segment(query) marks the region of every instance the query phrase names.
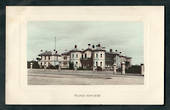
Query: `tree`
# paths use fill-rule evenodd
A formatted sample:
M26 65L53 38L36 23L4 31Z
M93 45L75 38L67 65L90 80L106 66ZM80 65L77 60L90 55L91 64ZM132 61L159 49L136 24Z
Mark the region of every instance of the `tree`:
M39 69L40 67L37 61L28 61L27 64L27 68L30 68L30 65L32 62L33 66L32 68Z
M74 68L74 63L73 62L69 62L69 69L73 70Z

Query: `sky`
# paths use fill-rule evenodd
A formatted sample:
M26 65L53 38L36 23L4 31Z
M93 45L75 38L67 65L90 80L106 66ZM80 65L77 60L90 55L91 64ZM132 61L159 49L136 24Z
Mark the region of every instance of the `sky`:
M46 51L47 50L51 50L51 51L55 49L55 36L56 38L56 50L60 53L65 52L65 50L68 50L73 49L75 44L77 45L78 49L85 49L89 46L87 44L96 45L99 43L109 51L109 49L117 50L122 52L122 54L127 56L132 57L132 64L139 64L144 63L144 50L143 46L144 34L144 27L142 22L132 21L134 22L126 21L128 22L116 21L64 21L29 21L27 25L27 60L35 60L38 55L40 52L40 50Z

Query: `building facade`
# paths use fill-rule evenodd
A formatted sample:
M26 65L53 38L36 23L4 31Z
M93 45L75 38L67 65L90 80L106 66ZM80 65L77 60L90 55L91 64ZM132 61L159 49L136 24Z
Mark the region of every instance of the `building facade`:
M113 52L111 48L110 51L106 51L106 49L99 44L95 46L93 45L88 44L88 48L84 50L79 50L76 44L73 49L69 51L63 52L65 53L58 54L57 51L51 52L52 51L47 51L43 52L38 55L39 57L38 64L39 64L41 68L45 68L51 66L49 65L55 66L59 66L63 69L67 69L70 67L70 63L72 63L74 67L79 68L85 69L89 69L90 70L95 68L95 69L99 67L103 70L109 70L113 69L113 65L116 64L117 68L120 68L123 61L125 63L127 68L129 68L131 65L131 57L124 56L121 52L119 52L116 50Z

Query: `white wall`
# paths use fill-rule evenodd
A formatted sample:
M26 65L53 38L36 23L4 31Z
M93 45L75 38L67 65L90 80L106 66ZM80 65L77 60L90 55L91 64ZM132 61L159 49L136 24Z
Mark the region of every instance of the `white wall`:
M61 68L69 68L70 56L68 55L62 55L61 58ZM63 58L66 57L66 59ZM65 64L66 61L67 64Z
M39 61L38 62L38 63L40 66L42 62L42 66L47 65L45 66L49 66L49 63L54 66L59 64L59 56L50 56L46 56L46 60L44 55L43 57L42 55L42 59ZM50 59L48 58L50 57Z
M80 60L82 56L82 53L80 52L71 52L70 57L70 61L74 63L74 65L75 65L77 61L77 67L81 67L81 63ZM73 55L74 55L74 56L73 57Z
M85 53L87 58L91 58L92 52L88 50L89 51L85 51L83 54L83 58L85 58Z
M102 67L102 69L105 69L105 52L103 51L98 51L94 52L93 62L95 67L96 65L97 67L96 63L97 61L98 66ZM101 64L102 61L102 66ZM102 53L102 57L101 55ZM98 54L98 55L97 56L97 54Z

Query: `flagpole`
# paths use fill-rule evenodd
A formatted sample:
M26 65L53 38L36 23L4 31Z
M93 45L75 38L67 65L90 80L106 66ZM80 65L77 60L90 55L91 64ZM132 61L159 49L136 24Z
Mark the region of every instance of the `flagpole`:
M55 51L56 49L56 35L55 37Z
M54 56L54 65L56 68L56 58L55 57L57 56ZM55 53L53 54L56 54L56 35L55 38Z

